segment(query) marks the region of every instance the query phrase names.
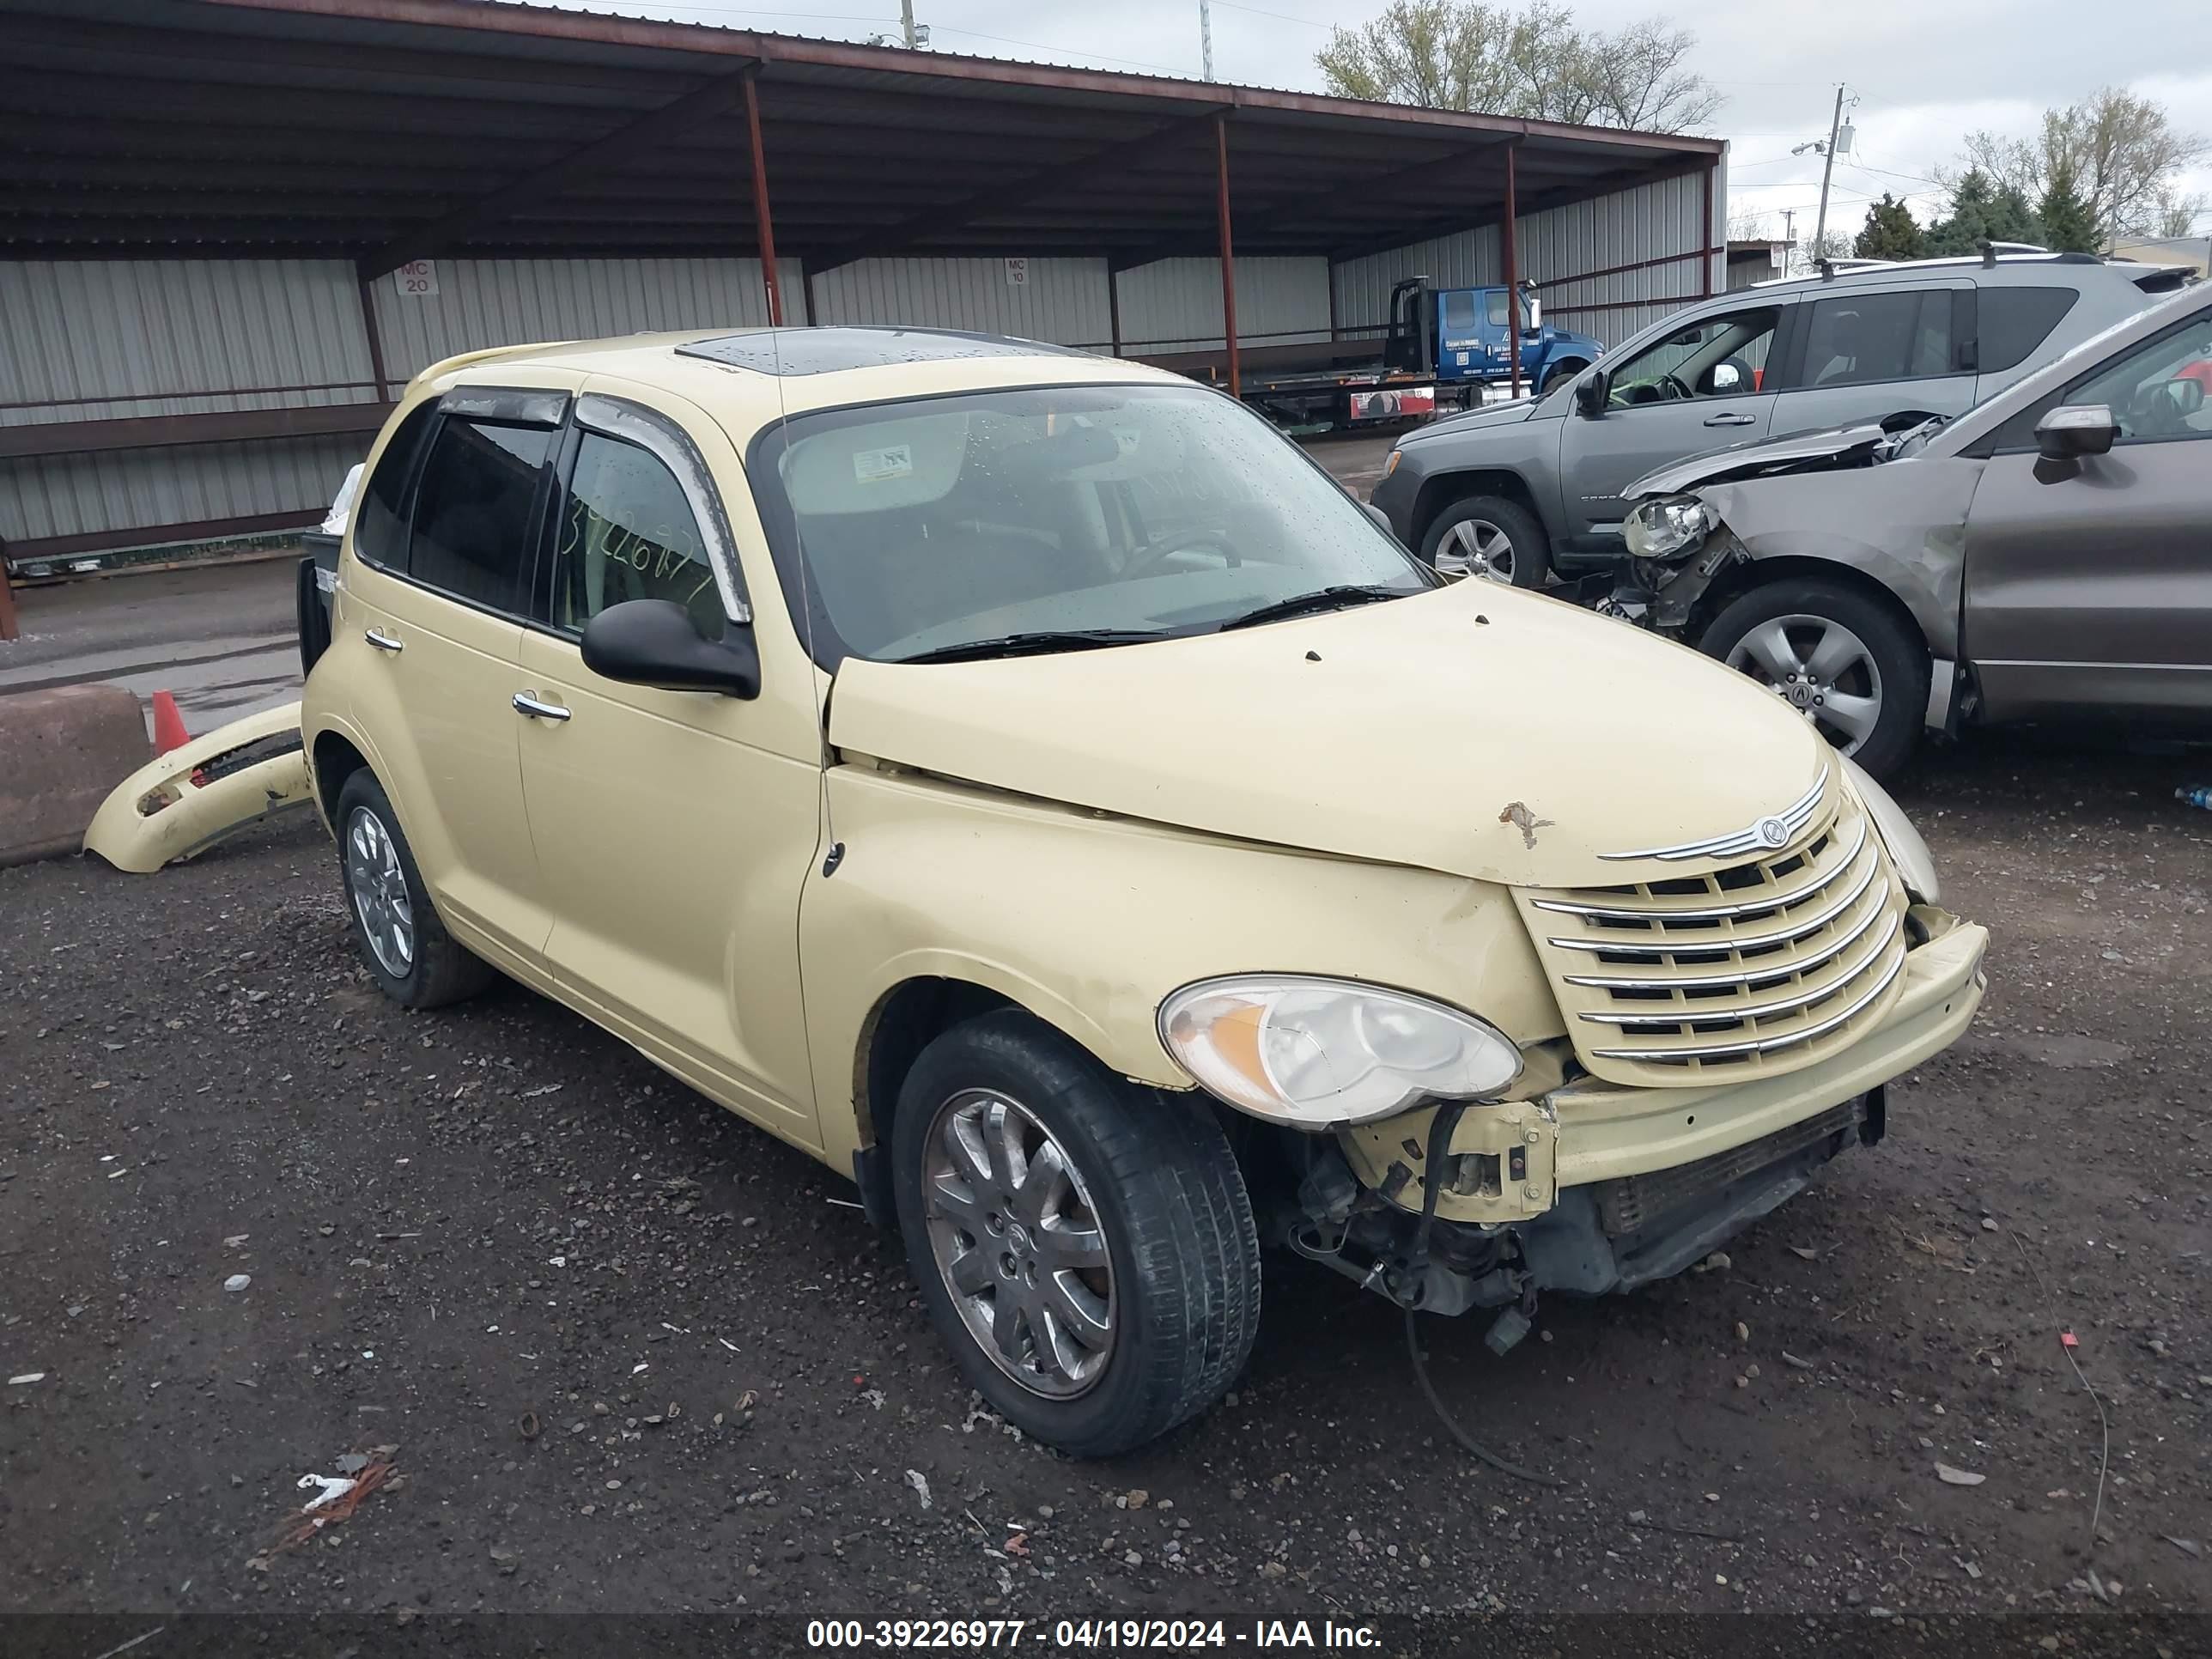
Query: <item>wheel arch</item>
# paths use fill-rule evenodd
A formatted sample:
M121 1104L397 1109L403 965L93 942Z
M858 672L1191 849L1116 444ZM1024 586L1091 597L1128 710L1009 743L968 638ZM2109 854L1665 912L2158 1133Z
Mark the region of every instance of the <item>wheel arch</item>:
M1411 545L1419 550L1437 519L1455 503L1476 496L1494 495L1504 498L1529 513L1549 541L1553 529L1532 489L1518 471L1502 468L1478 468L1438 474L1424 481L1417 495L1410 523Z
M927 1046L943 1032L981 1015L1001 1010L1015 1010L1059 1032L1111 1073L1125 1074L1103 1050L1102 1034L1075 1010L1032 986L1013 983L982 963L930 963L934 971L908 973L876 996L860 1027L854 1054L851 1083L857 1142L854 1170L866 1214L880 1224L894 1224L889 1162L882 1152L890 1144L898 1099L907 1077Z
M1920 617L1889 586L1876 577L1853 566L1816 556L1799 555L1778 555L1728 566L1700 598L1690 632L1692 639L1699 638L1724 609L1747 593L1792 580L1814 580L1848 591L1880 606L1908 631L1932 657L1937 653Z
M357 770L373 769L364 752L343 733L327 728L315 736L309 749L316 805L327 826L336 832L336 811L339 796L348 779Z

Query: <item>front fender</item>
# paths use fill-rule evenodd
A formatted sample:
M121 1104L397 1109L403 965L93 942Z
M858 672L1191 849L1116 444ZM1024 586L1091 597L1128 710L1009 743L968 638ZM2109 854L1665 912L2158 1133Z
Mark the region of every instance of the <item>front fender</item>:
M841 1168L866 1136L855 1091L874 1013L900 985L920 976L969 981L1000 994L1059 1029L1117 1073L1156 1087L1192 1087L1159 1040L1156 1010L1167 994L1194 980L1243 971L1305 972L1398 987L1470 1010L1525 1045L1561 1034L1562 1021L1508 891L1490 883L1238 842L1022 798L920 775L848 763L828 773L830 823L845 852L831 875L811 877L800 910L801 973L827 1158Z
M1754 560L1808 559L1849 568L1869 576L1897 598L1912 615L1935 657L1958 658L1964 569L1964 526L1981 465L1954 459L1919 459L1829 473L1807 473L1711 486L1698 494Z

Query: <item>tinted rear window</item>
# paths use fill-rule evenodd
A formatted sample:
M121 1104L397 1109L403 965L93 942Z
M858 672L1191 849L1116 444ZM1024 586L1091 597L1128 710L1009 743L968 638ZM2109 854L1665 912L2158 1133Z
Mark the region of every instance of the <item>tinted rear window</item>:
M1979 291L1978 327L1979 344L1978 368L1984 374L2016 368L2045 340L2078 301L2078 291L2069 288L2033 287L1985 287Z
M415 579L468 600L505 612L520 610L538 479L555 434L550 428L516 427L449 417L441 425L425 462L416 495L409 572Z
M363 491L356 518L354 541L356 556L374 564L404 569L406 547L405 492L422 436L435 410L434 402L423 402L408 415L385 449Z

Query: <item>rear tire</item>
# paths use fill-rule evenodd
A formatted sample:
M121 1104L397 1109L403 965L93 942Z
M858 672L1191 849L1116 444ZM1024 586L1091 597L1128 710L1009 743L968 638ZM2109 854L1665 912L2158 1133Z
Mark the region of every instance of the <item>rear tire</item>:
M1549 575L1548 538L1534 514L1509 498L1476 495L1452 503L1431 524L1422 540L1419 556L1441 572L1486 579L1523 588L1541 588Z
M1923 641L1881 603L1840 585L1813 580L1790 580L1754 588L1723 608L1699 641L1705 653L1746 672L1806 714L1826 738L1878 780L1888 776L1913 752L1924 722L1932 665Z
M1110 1074L1074 1042L1023 1011L990 1012L941 1033L921 1054L901 1089L891 1138L892 1177L901 1229L925 1303L970 1386L1023 1432L1077 1456L1105 1456L1143 1444L1204 1411L1224 1392L1245 1362L1256 1333L1261 1285L1256 1230L1243 1180L1222 1130L1202 1100L1130 1085Z
M439 1007L479 994L497 978L496 970L453 941L437 915L388 797L372 773L364 766L349 774L340 791L336 814L341 878L355 942L380 989L401 1006L420 1010Z

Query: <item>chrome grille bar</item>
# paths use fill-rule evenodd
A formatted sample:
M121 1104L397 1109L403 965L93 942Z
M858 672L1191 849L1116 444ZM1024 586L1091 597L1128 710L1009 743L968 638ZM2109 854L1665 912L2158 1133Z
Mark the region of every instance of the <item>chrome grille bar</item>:
M1652 940L1639 939L1550 937L1547 944L1560 949L1655 958L1680 954L1705 954L1760 950L1790 944L1818 931L1849 911L1865 894L1882 869L1879 857L1866 860L1864 870L1846 895L1810 916L1796 919L1786 928L1762 934Z
M1869 823L1862 817L1849 849L1837 856L1834 866L1806 884L1757 900L1696 908L1659 908L1664 896L1653 896L1650 908L1615 907L1547 899L1532 900L1535 908L1595 920L1658 922L1725 921L1789 908L1820 892L1843 874L1863 850Z
M1592 1052L1598 1057L1664 1064L1705 1059L1765 1054L1810 1042L1839 1027L1877 1001L1902 971L1908 953L1899 951L1894 962L1871 987L1846 1008L1817 1024L1772 1037L1721 1044L1596 1049Z
M1744 830L1703 841L1667 847L1600 854L1601 858L1613 862L1651 859L1671 862L1707 858L1729 858L1747 854L1774 854L1782 850L1762 838L1758 823ZM1828 781L1828 769L1825 763L1810 789L1789 806L1772 815L1786 825L1790 840L1794 840L1811 822L1825 794Z
M1625 1027L1674 1026L1753 1021L1802 1010L1845 988L1881 956L1899 932L1902 915L1891 909L1879 938L1854 962L1823 984L1808 989L1804 995L1746 1006L1716 1001L1707 1005L1681 1004L1662 1012L1641 1013L1581 1012L1582 1020Z

